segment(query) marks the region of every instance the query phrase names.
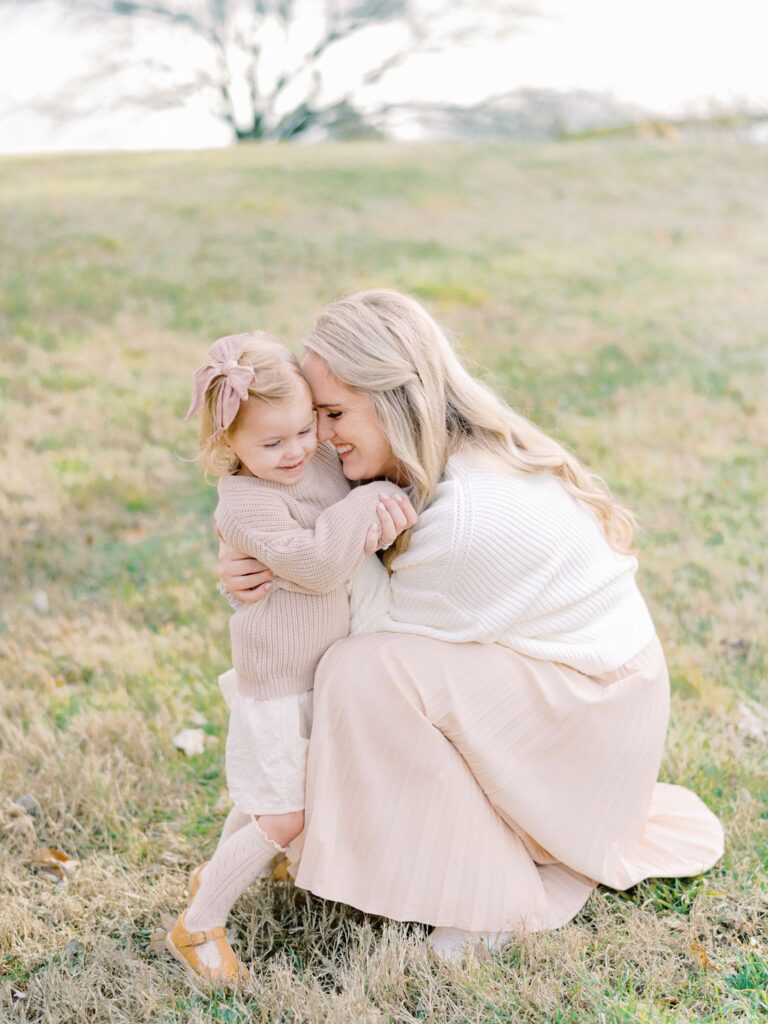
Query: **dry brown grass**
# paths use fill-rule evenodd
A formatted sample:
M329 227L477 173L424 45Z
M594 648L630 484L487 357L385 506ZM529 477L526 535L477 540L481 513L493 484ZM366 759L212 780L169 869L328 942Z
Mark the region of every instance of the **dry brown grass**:
M768 504L765 251L767 154L735 139L722 139L600 142L502 149L351 146L304 148L265 147L217 153L4 160L0 188L4 219L0 249L0 412L3 609L0 619L0 1020L58 1024L82 1022L432 1022L436 1024L759 1021L768 1015L766 738L750 737L738 708L767 706L765 512ZM672 718L661 778L693 788L725 820L727 855L704 879L647 881L626 894L599 888L575 920L555 933L523 936L496 958L442 967L426 956L423 927L389 924L276 883L251 890L232 921L240 951L252 964L252 990L230 997L191 991L171 960L151 954L148 940L161 915L180 907L189 868L209 854L221 822L223 712L214 677L226 664L226 610L214 589L209 519L214 497L187 462L195 431L182 423L190 372L213 337L245 327L268 327L296 341L319 305L341 291L375 282L413 289L460 334L467 354L517 403L597 468L644 520L641 580L668 654L673 681ZM39 845L52 845L81 860L80 870L68 887L53 885L30 865ZM201 715L213 740L207 752L187 761L173 749L170 737ZM34 796L40 814L22 814L10 802Z

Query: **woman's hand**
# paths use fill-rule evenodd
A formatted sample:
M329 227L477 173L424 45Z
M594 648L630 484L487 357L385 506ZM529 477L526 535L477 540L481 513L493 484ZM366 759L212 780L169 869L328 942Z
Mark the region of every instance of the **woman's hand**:
M377 507L378 523L373 525L368 533L364 550L366 554L371 554L390 546L400 534L411 527L416 523L418 516L409 499L404 494L390 497L381 497Z
M218 572L220 581L225 590L234 598L246 604L254 604L264 599L271 589L271 582L275 577L271 570L258 561L232 548L219 538Z

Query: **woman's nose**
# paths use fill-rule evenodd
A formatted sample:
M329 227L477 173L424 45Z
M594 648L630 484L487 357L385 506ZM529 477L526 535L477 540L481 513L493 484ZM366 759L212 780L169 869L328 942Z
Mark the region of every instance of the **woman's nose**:
M331 421L322 418L318 418L317 427L317 433L318 441L323 442L329 440L333 437L335 432Z

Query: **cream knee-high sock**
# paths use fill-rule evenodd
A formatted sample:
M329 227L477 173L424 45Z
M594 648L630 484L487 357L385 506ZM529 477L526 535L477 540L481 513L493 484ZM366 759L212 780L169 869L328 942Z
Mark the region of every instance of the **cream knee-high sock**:
M246 826L253 821L253 816L240 811L236 807L232 807L224 823L218 844L217 849L237 831Z
M238 829L219 845L202 873L200 888L184 916L184 923L189 931L201 931L225 924L232 906L253 881L268 874L273 858L284 849L268 837L254 819L248 824ZM221 958L213 941L196 948L202 962L209 967L218 967Z

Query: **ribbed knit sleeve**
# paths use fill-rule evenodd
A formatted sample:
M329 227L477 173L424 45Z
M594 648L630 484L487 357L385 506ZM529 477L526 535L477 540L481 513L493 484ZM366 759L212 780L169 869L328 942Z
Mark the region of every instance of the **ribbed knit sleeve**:
M365 557L357 569L350 582L350 632L353 636L377 631L379 621L388 614L390 600L389 585L390 575L376 554L372 554Z
M389 481L378 481L358 487L319 514L312 529L304 528L291 516L286 504L278 492L260 490L256 497L246 478L228 478L225 486L221 488L216 520L222 535L228 544L267 565L276 575L313 593L329 593L350 578L364 557L364 546L368 529L377 521L376 508L379 494L391 495L403 492Z
M415 525L409 549L394 560L387 591L377 588L387 601L365 617L365 625L377 630L416 633L458 643L501 643L534 658L563 662L589 674L615 669L637 653L652 636L655 628L635 581L636 559L611 549L593 512L572 497L551 473L521 474L506 469L490 470L478 456L453 456L433 500Z

